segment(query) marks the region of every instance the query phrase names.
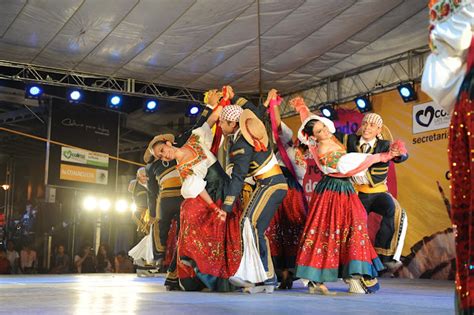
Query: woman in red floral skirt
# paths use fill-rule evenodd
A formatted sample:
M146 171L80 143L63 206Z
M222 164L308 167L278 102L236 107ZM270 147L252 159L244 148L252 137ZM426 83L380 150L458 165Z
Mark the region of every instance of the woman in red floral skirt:
M310 114L309 110L304 103L303 99L298 97L289 102L299 112L303 123L298 134L300 141L308 143L311 152L318 166L324 175L316 187L311 199L306 225L303 234L297 259L297 269L296 276L305 280L309 280L309 289L311 293L326 294L332 294L323 283L335 281L342 277L349 286L349 293L373 293L379 289L376 277L379 271L384 268L375 251L370 241L367 230L367 214L356 193L348 177L364 170L375 162L386 161L394 157L391 152L373 155L357 153L346 153L346 149L341 143L342 135L335 132L334 124L329 119ZM403 146L400 142L396 146Z
M177 246L177 268L176 273L181 289L187 291L199 291L203 290L225 292L236 289L227 281L238 269L241 259L240 216L240 208L237 204L229 214L220 209L224 191L229 178L218 162L215 156L210 152L213 136L211 129L217 120L221 109L220 105L211 115L203 126L194 130L186 143L180 148L175 147L169 142L158 143L154 148L155 154L165 161L176 159L178 163L176 167L180 175L182 182L181 191L184 201L181 206L180 219L180 228ZM211 91L209 97L210 104L216 106L220 95L215 91Z

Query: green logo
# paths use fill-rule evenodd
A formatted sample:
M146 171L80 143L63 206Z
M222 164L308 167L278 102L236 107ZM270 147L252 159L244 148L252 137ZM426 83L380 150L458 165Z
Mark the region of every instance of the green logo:
M64 150L64 157L68 159L70 159L72 155L72 152L70 150L66 150L65 152Z

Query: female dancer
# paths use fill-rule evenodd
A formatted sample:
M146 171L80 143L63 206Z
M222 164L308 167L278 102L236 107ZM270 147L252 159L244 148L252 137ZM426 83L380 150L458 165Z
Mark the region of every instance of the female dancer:
M224 188L229 178L218 162L216 158L210 151L213 138L211 128L216 122L222 109L219 105L214 111L203 126L194 130L185 145L180 148L174 147L169 141L156 144L153 151L164 161L170 161L176 159L178 171L182 180L181 194L185 200L181 205L180 226L177 248L177 273L180 285L183 290L192 291L208 290L224 292L234 290L228 280L238 269L241 258L240 227L240 213L238 204L229 214L220 209L222 202ZM208 97L210 104L216 107L220 94L216 91L211 91Z
M281 120L279 106L281 100L277 94L276 90L272 89L269 93L266 101L264 105L269 108L270 118L272 123L273 137L278 149L276 156L287 181L289 188L286 196L274 216L266 233L269 240L272 257L275 268L280 277L280 284L279 289L291 289L293 284L293 276L295 272L295 263L301 237L306 220L308 206L302 185L303 179L306 172L306 162L304 156L304 152L300 146L294 144L292 140L294 134L289 127Z
M451 178L451 219L456 229L456 314L474 314L474 196L472 192L474 188L474 104L474 2L470 0L461 0L451 1L431 0L429 4L430 10L430 47L432 52L426 61L422 81L422 89L437 103L452 115L449 133L449 144L448 153Z
M302 98L295 98L289 102L298 111L303 122L298 134L299 139L303 142L308 144L316 163L324 175L315 188L311 201L310 208L297 259L297 277L310 280L309 289L311 293L326 294L331 294L323 283L343 278L349 285L349 293L373 293L379 289L376 277L378 271L382 270L383 266L370 242L367 230L367 214L348 178L365 169L374 163L393 158L391 153L372 155L350 154L354 157L343 163L339 162L343 156L347 155L345 148L341 143L342 135L335 134L335 125L328 119L314 115L311 115ZM356 164L346 165L352 161L359 155L359 160ZM344 174L339 171L344 166Z

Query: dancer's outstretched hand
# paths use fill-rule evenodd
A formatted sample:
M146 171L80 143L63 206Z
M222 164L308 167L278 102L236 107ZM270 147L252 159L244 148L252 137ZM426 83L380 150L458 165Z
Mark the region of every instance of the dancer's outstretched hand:
M297 112L300 108L307 106L306 105L303 98L301 96L297 96L297 97L292 98L289 103Z
M218 91L215 89L211 90L209 90L206 94L206 100L209 105L213 108L215 108L219 103L220 98L222 97L222 93Z
M278 91L276 89L272 89L268 92L267 97L264 103L264 106L267 107L269 106L271 100L276 100L278 96Z
M220 209L217 210L218 215L218 219L222 221L225 221L226 219L227 214L224 210Z
M229 85L227 85L223 87L223 91L225 91L224 96L223 94L224 99L228 100L226 99L232 100L235 95L235 94L232 87Z

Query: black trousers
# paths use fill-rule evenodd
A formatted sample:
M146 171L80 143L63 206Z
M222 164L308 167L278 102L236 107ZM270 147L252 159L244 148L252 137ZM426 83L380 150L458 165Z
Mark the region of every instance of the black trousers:
M382 262L387 262L392 260L392 256L388 256L380 254L380 249L386 250L390 249L392 240L394 236L394 224L395 204L391 196L387 193L374 193L368 194L359 192L359 197L368 214L374 212L382 216L382 219L379 230L376 235L375 242L375 248Z
M259 180L248 205L244 211L243 218L248 217L254 229L254 236L257 241L257 246L259 250L261 260L269 278L274 277L274 272L268 240L265 235L265 232L269 225L276 211L279 207L287 193L288 187L286 179L283 175L276 175L266 179Z
M181 197L164 197L159 199L159 212L157 216L158 222L155 226L153 232L154 250L154 254L155 260L160 259L164 259L166 252L166 246L168 235L171 225L173 219L176 219L177 223L177 231L179 231L179 220L180 208L183 198Z

